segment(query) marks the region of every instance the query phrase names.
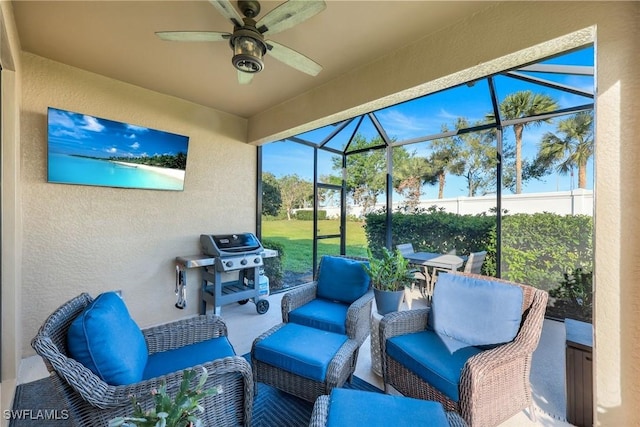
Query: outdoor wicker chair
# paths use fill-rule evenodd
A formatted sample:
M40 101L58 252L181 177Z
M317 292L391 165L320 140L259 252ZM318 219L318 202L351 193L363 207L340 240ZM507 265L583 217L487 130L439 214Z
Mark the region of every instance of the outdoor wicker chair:
M373 292L369 287L368 291L351 303L343 303L347 308L342 328L344 330L333 330L332 332L344 333L348 338L356 341L359 346L363 343L370 333L370 318L373 299ZM293 317L292 312L312 302L319 300L330 301L322 296L322 292L318 293L318 286L319 280L323 272L323 262L327 256L323 256L319 264L317 273L314 281L310 283L300 286L286 293L281 300L282 319L284 323L289 323ZM337 256L332 256L329 258L334 258L366 262L366 258L359 257ZM331 277L328 279L340 285L341 277ZM318 322L314 322L311 326L318 327ZM363 275L368 279L363 269ZM357 360L357 349L355 356Z
M369 278L361 264L367 260L362 258L339 256L324 256L321 260L315 280L286 293L281 301L283 323L275 326L255 339L251 350L254 383L262 382L312 402L319 396L325 394L351 380L356 367L360 347L370 333L370 320L373 297ZM309 366L323 366L326 373L321 376L309 373ZM266 353L278 352L279 356L274 360L264 357L265 346L270 346ZM321 353L315 346L323 347Z
M515 337L508 342L482 348L470 346L441 352L445 354L442 365L457 357L461 368L456 388L452 393L450 387L445 391L442 383L437 386L425 380L425 371L416 372L419 368L415 364L410 368L389 355L389 349L392 344L389 340L395 337L415 337L419 334L424 334L431 321L429 308L391 313L383 318L380 326L383 379L386 388L392 386L403 395L428 400L440 401L447 411L458 411L470 426L496 426L527 407L531 418L535 420L530 382L530 374L532 354L539 343L548 296L547 292L532 287L485 276L456 272L444 274L453 275L521 287L522 291L521 319L514 329ZM464 326L464 313L449 313L458 318L453 320ZM464 352L471 357L459 359L459 355ZM451 399L452 394L457 395L459 399ZM434 305L438 302L434 294ZM446 288L442 286L436 293ZM442 342L449 343L442 337Z
M90 295L83 293L64 304L48 317L32 341L32 346L43 359L58 394L64 399L69 410L72 425L80 427L93 426L107 426L109 421L118 416L131 416L133 411L132 396L146 410L154 406L152 390L157 389L162 383L166 383L168 393L174 396L183 378L183 369L131 384L114 386L107 383L82 364L70 357L67 341L68 331L72 323L94 300ZM237 356L228 356L191 367L199 375L203 366L208 371L208 379L203 388L218 388L221 393L203 398L200 403L204 408L201 418L206 426L250 426L251 422L253 399L253 380L250 366L244 358ZM192 344L200 344L218 337L226 337L228 329L220 317L212 315L202 315L142 330L149 354L176 350Z

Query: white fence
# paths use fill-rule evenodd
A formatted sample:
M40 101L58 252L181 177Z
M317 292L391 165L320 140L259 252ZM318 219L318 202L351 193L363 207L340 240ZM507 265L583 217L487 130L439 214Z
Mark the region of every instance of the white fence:
M521 194L517 195L502 195L502 209L506 210L508 214L523 213L533 213L548 212L563 215L593 215L593 190L578 189L569 191ZM469 197L461 197L445 199L430 199L422 200L419 206L426 209L432 206L443 208L447 212L459 214L471 214L490 213L496 209L496 198L494 194L489 196ZM327 213L327 218L339 217L340 211L339 207L322 207ZM347 206L347 215L362 216L362 208L358 206ZM393 203L393 211L397 210L401 203ZM384 204L377 204L375 209L383 208Z

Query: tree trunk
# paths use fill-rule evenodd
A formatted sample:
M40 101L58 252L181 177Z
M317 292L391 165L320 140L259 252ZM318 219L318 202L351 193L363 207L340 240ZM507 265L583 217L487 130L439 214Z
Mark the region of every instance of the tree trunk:
M582 163L578 165L578 187L583 189L586 188L587 183L586 170L586 164Z
M521 194L522 190L522 137L524 125L518 124L514 126L515 142L515 175L516 181L515 190L515 194Z
M438 174L439 188L438 195L438 199L443 199L444 188L445 184L446 177L444 173L440 174Z

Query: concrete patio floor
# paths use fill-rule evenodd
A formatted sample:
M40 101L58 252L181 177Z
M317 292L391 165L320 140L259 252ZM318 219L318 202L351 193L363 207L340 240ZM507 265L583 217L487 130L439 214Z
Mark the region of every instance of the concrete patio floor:
M540 343L533 357L531 379L535 405L535 420L532 420L526 409L500 425L502 427L545 426L572 426L565 421L566 405L564 390L565 363L564 359L565 333L563 323L551 320L545 320ZM280 302L284 292L268 296L270 306L269 311L262 315L257 314L255 306L252 302L242 305L234 303L223 306L220 312L229 330L229 338L237 354L249 353L253 341L260 333L281 322ZM359 377L383 389L382 379L371 370L370 337L364 343L360 351L355 374ZM23 359L20 367L18 384L34 381L49 375L39 355ZM426 306L426 302L417 290L407 292L406 302L402 304L404 309L422 307ZM176 309L176 315L180 314Z

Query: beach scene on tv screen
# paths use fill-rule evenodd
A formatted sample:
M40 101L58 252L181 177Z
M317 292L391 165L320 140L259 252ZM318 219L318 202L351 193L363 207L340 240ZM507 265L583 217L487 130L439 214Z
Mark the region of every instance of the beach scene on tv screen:
M48 182L57 183L164 190L183 190L187 159L188 137L135 125L49 107L48 112Z

